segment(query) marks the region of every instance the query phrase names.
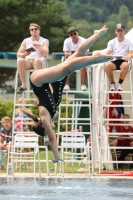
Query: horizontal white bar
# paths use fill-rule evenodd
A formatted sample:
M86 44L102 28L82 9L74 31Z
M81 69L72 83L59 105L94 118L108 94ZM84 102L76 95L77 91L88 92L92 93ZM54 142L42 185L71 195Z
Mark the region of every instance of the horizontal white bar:
M111 124L107 123L106 124L104 123L102 124L105 126L123 126L121 125L126 126L127 126L127 124L121 123L123 124L119 123L118 124L116 123L112 123L114 124L109 123ZM131 123L128 125L132 126L133 126L133 124Z
M90 98L83 98L85 99L81 98L70 98L67 100L74 101L88 101L88 100L92 101L94 99Z
M133 147L129 147L125 146L127 147L117 146L105 146L107 147L103 146L105 147L100 147L100 149L133 149Z
M112 121L110 120L117 121L123 121L121 122L126 121L133 121L133 119L129 118L131 119L127 119L119 118L120 119L116 118L118 119L114 118L103 118L103 121ZM124 105L124 107L125 107L125 106Z
M76 120L85 121L83 120L88 121L89 120L90 121L92 119L88 118L61 118L58 120Z
M113 94L117 93L115 94L120 93L126 93L124 94L128 93L131 94L131 91L115 91L117 92L113 91L101 91L101 93L115 93Z
M103 107L109 107L107 108L114 107L132 107L132 105L103 105Z
M78 109L80 107L89 107L89 104L60 104L60 107L64 107L62 106L69 107L77 107L78 105Z
M77 132L73 131L75 132L71 131L66 131L68 132L60 132L57 134L61 135L65 135L70 134L68 135L72 134L70 135L81 136L77 134L81 133L81 135L90 134L92 133L90 132Z
M76 145L73 143L70 145L68 145L62 144L62 148L83 148L84 149L86 147L81 144L80 146L80 144Z
M133 163L133 161L111 161L105 160L107 161L100 161L100 163ZM118 172L119 174L119 171ZM128 172L127 171L127 173L128 173Z
M72 122L70 123L60 123L60 125L75 125L73 124L80 125L78 124L85 125L91 125L91 123L87 122L89 123L85 123L81 122L83 123L79 122L74 122L76 123Z
M83 91L83 92L80 90L74 90L64 91L63 89L63 93L69 94L70 93L78 93L82 94L90 92L87 90L88 91Z

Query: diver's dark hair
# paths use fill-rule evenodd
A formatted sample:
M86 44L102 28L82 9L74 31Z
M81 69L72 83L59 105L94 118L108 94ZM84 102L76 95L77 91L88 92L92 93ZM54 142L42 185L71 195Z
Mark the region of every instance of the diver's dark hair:
M36 123L33 125L33 131L37 134L43 137L44 135L45 137L45 128L42 127L42 123L41 120L38 119L33 113L28 111L28 110L20 108L17 108L24 113Z
M45 136L45 130L42 126L42 124L40 120L39 120L37 124L33 125L33 131L37 134L43 137Z

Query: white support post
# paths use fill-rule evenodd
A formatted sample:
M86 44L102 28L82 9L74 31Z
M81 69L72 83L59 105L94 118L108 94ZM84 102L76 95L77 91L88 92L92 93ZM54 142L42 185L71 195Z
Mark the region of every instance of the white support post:
M76 90L80 90L81 88L81 81L80 74L80 70L76 70Z

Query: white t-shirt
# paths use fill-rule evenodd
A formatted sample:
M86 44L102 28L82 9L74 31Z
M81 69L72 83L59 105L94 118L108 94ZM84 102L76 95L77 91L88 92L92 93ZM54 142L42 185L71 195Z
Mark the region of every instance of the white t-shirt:
M85 40L86 40L86 39L80 36L78 36L78 42L75 44L72 40L72 38L69 38L65 39L63 46L63 51L67 51L71 52L72 51L76 51L77 47Z
M122 59L126 59L125 58L128 54L130 50L133 50L133 43L129 40L126 38L124 38L124 40L120 42L118 41L117 37L109 41L107 46L107 50L110 50L111 51L111 55L114 56L122 56ZM115 60L116 60L116 58L112 59Z
M27 38L25 39L26 43L26 49L31 48L29 47L33 47L36 51L31 52L30 55L26 56L25 59L30 59L41 58L42 56L39 51L37 47L32 44L32 41L30 36L29 38ZM42 47L44 43L46 40L48 41L48 40L44 38L42 37L40 37L38 41L41 45Z

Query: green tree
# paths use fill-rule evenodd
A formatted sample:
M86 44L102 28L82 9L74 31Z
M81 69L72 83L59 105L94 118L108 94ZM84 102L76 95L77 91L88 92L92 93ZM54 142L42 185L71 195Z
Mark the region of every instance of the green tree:
M119 10L118 14L114 14L110 15L107 19L107 22L114 22L114 28L112 27L110 27L114 29L112 30L114 30L116 24L118 23L122 23L126 26L126 30L129 31L133 26L132 18L128 8L127 6L121 6L119 9Z
M72 1L67 1L69 10L70 10L69 12L72 18L76 20L76 19L80 20L78 19L86 20L88 22L92 21L93 22L97 20L97 22L103 21L104 19L105 13L106 15L108 14L107 9L104 8L100 9L99 6L96 6L89 1L74 0Z
M90 23L91 22L100 22L104 23L109 16L113 14L118 14L120 6L126 6L129 10L130 14L133 15L133 5L132 0L120 0L122 1L114 0L95 0L97 1L91 0L77 0L69 1L71 0L66 0L67 6L67 11L69 8L69 13L74 20L79 19L83 19ZM63 0L62 2L64 2Z
M106 4L105 2L106 7L109 11L109 15L113 13L117 14L119 12L119 8L122 6L126 6L129 10L132 16L133 14L133 5L132 0L120 0L122 1L114 0L106 0Z
M125 26L130 18L130 13L128 7L124 6L121 6L119 10L118 18L118 22L122 22Z
M76 27L78 30L80 35L86 38L92 35L94 30L97 29L101 28L105 23L106 24L109 30L105 36L97 41L95 43L90 49L90 51L106 48L108 41L116 36L115 31L115 27L117 23L123 23L126 27L126 31L128 32L133 26L132 17L128 7L124 5L120 6L117 13L111 13L113 14L107 16L105 12L104 14L104 6L107 6L106 1L103 1L103 10L100 3L100 0L93 2L93 6L97 7L96 6L99 1L99 7L95 9L97 13L97 9L101 9L102 13L103 11L104 21L105 21L104 24L101 22L99 22L94 16L94 22L92 19L88 22L87 20L83 19L74 20L71 24L71 25ZM78 0L78 2L82 2L81 1L84 3L87 2L92 3L91 0L89 1L85 0L83 1ZM73 5L77 5L75 4L75 0L73 1ZM71 4L69 1L69 5L72 5L72 1Z
M91 25L92 24L90 24L85 20L79 19L81 20L76 20L71 23L71 27L72 26L76 27L79 33L79 35L80 35L85 38L89 37L91 34L91 29L92 31Z
M14 79L16 70L12 69L8 70L10 69L5 69L1 68L0 71L0 89L3 91L1 92L5 92L9 94L14 93L14 92L13 84L11 87L10 82L11 81L15 80Z
M61 51L60 47L62 46L62 42L65 36L68 24L71 21L66 20L62 15L63 10L64 12L65 4L57 0L23 0L20 1L16 0L1 0L0 3L0 11L1 9L0 16L0 28L1 26L0 33L0 51L15 51L19 48L18 47L24 38L29 37L29 32L28 28L30 23L32 22L37 23L41 26L41 36L45 37L45 38L49 39L50 43L50 52L57 51Z
M0 100L0 121L3 117L7 116L11 118L12 120L13 110L13 101L7 100L3 99L5 100Z

